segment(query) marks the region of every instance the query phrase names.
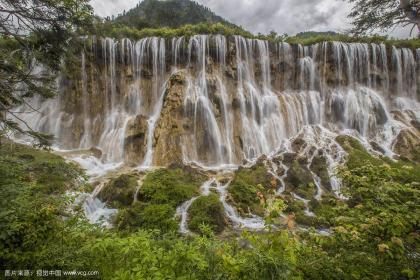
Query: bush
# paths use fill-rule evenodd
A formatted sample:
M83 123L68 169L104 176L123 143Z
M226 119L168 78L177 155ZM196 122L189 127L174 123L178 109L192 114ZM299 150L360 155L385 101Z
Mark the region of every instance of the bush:
M233 180L228 189L230 195L236 207L241 214L248 214L250 213L263 216L265 211L259 196L267 196L271 189L270 179L271 177L268 173L264 164L260 163L251 168L241 168L236 172Z
M202 196L195 200L191 206L188 212L190 219L188 223L189 229L194 232L203 234L200 228L203 224L204 225L208 226L213 232L217 234L221 233L224 229L226 225L224 214L224 208L217 195L215 194L211 194L208 196Z

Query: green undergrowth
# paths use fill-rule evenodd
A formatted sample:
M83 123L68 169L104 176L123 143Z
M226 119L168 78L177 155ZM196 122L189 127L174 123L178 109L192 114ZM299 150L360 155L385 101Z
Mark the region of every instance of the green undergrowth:
M83 175L77 167L52 154L18 145L1 145L0 153L0 269L61 270L99 271L99 279L418 279L419 264L420 186L418 179L418 165L406 161L390 162L386 159L370 157L351 139L346 139L349 158L354 157L353 162L339 170L346 199L340 200L326 193L321 202L311 200L310 207L317 219L308 222L308 227L329 228L330 235L320 235L317 231L310 229L279 230L262 233L250 233L244 230L233 238L217 237L207 230L215 220L210 218L221 208L215 195L198 199L190 209L191 221L195 220L200 230L198 235L185 237L176 232L178 223L172 218L177 205L199 194L198 189L205 178L191 170L176 168L155 171L147 175L137 203L122 209L131 215L129 220L140 223L127 230L101 228L88 224L82 214L68 212L67 199L62 194L66 191L81 188L78 178ZM234 180L243 185L267 184L270 191L269 177L260 168L240 170ZM295 204L284 197L287 208L284 212L303 210L300 202ZM47 183L47 173L55 174Z
M177 231L177 222L174 218L176 212L176 208L186 201L199 194L199 189L204 180L203 176L191 169L175 168L169 168L156 171L148 174L145 179L139 191L136 203L120 211L117 216L115 223L120 230L134 231L140 228L147 229L157 229L163 232Z
M216 234L219 234L225 229L226 225L224 214L224 209L223 205L220 201L218 195L212 193L207 196L202 196L196 199L192 204L188 212L189 216L188 226L190 230L194 232L203 234L201 226L205 225L213 232Z
M85 186L81 177L83 173L74 165L66 162L61 158L50 153L7 141L2 141L0 148L0 265L1 270L6 263L10 268L19 267L34 268L33 263L41 264L47 267L55 266L62 267L59 262L62 251L56 237L60 236L65 223L63 217L67 215L65 211L66 198L62 195L67 191L90 189L89 186Z
M116 178L112 179L105 185L101 191L98 196L102 201L107 202L110 207L115 208L121 208L126 206L130 206L133 202L136 191L138 184L137 179L134 175L123 174Z
M272 188L270 180L271 179L264 164L259 163L250 168L241 168L236 172L233 180L229 186L228 191L233 202L240 214L244 215L251 214L255 214L263 217L265 212L264 205L264 199L268 197L268 194L272 193L276 190Z

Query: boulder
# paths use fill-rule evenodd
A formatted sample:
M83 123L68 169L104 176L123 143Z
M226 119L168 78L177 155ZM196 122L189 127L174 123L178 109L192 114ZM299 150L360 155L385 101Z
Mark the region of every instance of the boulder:
M148 117L141 115L139 115L128 122L125 139L124 145L125 157L125 161L129 164L140 164L144 158L146 151L147 141L148 121Z
M403 158L419 163L420 161L420 135L412 130L408 129L403 129L398 136L395 141L393 145L394 149L394 152L398 154Z

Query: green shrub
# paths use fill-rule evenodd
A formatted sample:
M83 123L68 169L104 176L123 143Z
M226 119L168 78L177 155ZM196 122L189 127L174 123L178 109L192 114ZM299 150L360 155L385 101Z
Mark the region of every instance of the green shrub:
M248 214L250 213L263 216L265 211L263 205L260 200L259 195L267 196L270 191L272 191L270 181L271 177L268 173L264 164L260 163L251 168L240 168L235 174L235 176L228 189L230 195L236 207L241 214Z
M98 196L101 200L107 202L114 207L120 208L121 207L128 206L132 204L134 200L134 196L138 185L137 178L134 176L125 174L113 179L105 185L101 191Z
M224 208L222 204L219 199L218 195L214 194L210 194L209 196L202 196L195 200L192 204L188 212L190 219L188 223L190 230L197 233L202 233L200 227L200 226L205 225L209 227L214 233L218 234L222 232L226 226L224 214Z
M193 172L186 171L180 168L176 168L174 169L164 169L153 172L147 175L139 192L139 200L150 203L157 204L169 204L176 208L177 207L184 202L199 194L199 189L204 180L203 177L198 174L194 174Z
M178 223L174 220L174 210L172 206L167 204L147 204L138 202L129 208L121 210L117 215L116 220L116 225L119 230L134 231L140 228L150 230L158 230L164 233L174 231L176 231L178 227Z

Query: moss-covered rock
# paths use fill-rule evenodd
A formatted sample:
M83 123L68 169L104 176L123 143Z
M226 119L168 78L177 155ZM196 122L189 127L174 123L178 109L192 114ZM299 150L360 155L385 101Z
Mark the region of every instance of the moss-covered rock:
M328 188L326 189L331 190L330 178L327 166L327 160L325 156L319 155L314 157L310 166L310 169L321 179L321 183L323 187Z
M347 135L341 135L337 137L336 138L335 140L339 143L342 148L348 152L353 150L354 149L362 151L365 151L365 149L363 145L355 138Z
M147 175L139 192L138 200L143 202L155 204L167 204L171 205L175 208L184 202L199 194L199 189L205 178L200 174L191 169L173 168L168 169L164 169L153 172Z
M224 215L224 209L223 205L216 194L211 194L208 196L202 196L195 200L191 206L188 212L190 218L188 224L190 230L197 233L201 233L200 225L205 225L212 229L214 233L218 234L222 232L226 227L226 223Z
M295 159L292 163L288 170L286 178L286 182L288 189L308 199L312 198L315 195L316 191L313 178L311 173L306 164L306 162L299 161L299 159Z
M243 215L252 214L263 216L265 211L263 207L264 200L267 198L268 194L273 193L274 191L271 181L272 177L267 171L266 167L261 162L251 168L241 168L236 172L233 180L228 189L232 202L236 207L239 213Z
M102 191L98 194L98 198L103 201L106 202L113 207L119 208L128 206L132 204L134 200L134 195L136 191L138 183L136 176L124 174L116 178L112 179L103 187Z
M132 207L119 211L116 218L115 224L118 230L134 231L140 228L152 230L159 230L163 233L177 230L178 225L174 217L174 209L172 205L166 204L149 204L140 202L136 202Z
M147 229L157 229L164 233L177 230L178 224L175 218L176 208L184 202L199 194L199 189L205 179L203 175L193 169L185 167L174 167L159 170L149 173L144 179L143 184L139 190L137 199L138 201L129 207L120 211L117 216L115 222L116 227L121 230L134 231L140 228ZM132 200L135 193L130 193Z

